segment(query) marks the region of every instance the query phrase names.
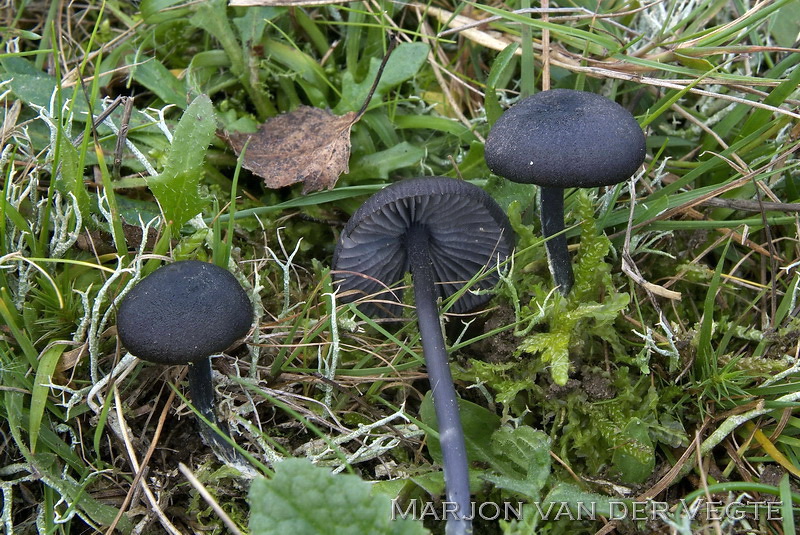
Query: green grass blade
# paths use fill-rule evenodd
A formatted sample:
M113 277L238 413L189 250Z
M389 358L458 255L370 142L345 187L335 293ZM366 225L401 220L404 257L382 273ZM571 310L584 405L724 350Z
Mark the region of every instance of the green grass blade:
M29 431L30 449L32 453L36 453L36 444L38 440L40 427L41 427L53 374L60 358L67 346L62 344L57 344L49 347L43 351L38 360L38 364L31 397L31 402L29 416Z

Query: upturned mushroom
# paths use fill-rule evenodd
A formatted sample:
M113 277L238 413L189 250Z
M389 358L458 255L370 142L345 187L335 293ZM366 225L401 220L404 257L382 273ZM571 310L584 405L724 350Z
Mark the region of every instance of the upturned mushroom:
M344 228L334 254L334 275L343 301L371 298L358 306L368 315L399 316L402 291L396 287L407 271L412 274L418 324L438 423L443 462L447 501L456 505L458 510L447 521L447 534L470 533L470 494L466 448L436 300L449 298L482 272L481 277L452 304L452 312L463 313L486 303L490 297L487 292L498 282L497 266L507 258L514 246L513 231L504 213L491 197L480 188L464 181L441 177L422 177L392 184L369 198L353 215Z
M186 260L162 266L143 279L122 299L117 314L117 328L120 339L125 348L140 359L163 365L189 365L188 376L191 399L202 416L226 433L226 429L218 420L215 413L210 357L227 349L249 331L253 316L251 303L244 289L230 272L216 265L194 260ZM228 442L201 422L201 433L207 443L229 460L235 459L235 452Z
M631 177L645 160L645 135L633 115L620 105L602 96L587 92L565 89L556 89L538 93L523 99L506 111L491 128L485 144L485 159L492 172L514 182L540 185L540 214L543 234L547 238L546 247L550 268L555 282L563 296L568 294L574 282L574 276L564 234L564 189L575 187L587 188L614 185Z

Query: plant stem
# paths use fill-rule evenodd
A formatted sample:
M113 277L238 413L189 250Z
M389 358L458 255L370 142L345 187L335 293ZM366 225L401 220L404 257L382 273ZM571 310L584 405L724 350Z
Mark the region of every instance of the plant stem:
M547 241L545 243L549 266L555 283L562 295L567 296L574 283L574 275L567 245L566 237L563 233L564 227L564 192L563 188L547 187L541 187L540 198L540 214L543 234Z
M467 453L455 390L448 362L448 357L440 324L429 249L429 238L427 229L422 226L414 226L406 233L406 246L414 285L415 299L419 327L438 425L439 439L443 458L446 498L449 506L446 511L456 510L447 518L446 535L458 535L471 533L471 521L463 517L470 517L471 511Z

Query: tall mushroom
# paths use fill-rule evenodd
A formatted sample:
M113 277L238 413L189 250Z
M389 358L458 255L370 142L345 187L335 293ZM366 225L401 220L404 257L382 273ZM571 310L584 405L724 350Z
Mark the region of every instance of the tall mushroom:
M117 327L120 340L127 350L141 359L158 364L170 365L189 364L189 386L191 397L200 414L224 432L225 428L218 421L215 413L210 356L224 351L249 331L253 316L251 303L244 289L230 272L213 264L192 260L175 262L161 267L143 279L122 299L117 314ZM227 442L202 423L201 434L209 445L218 450L229 460L235 459L235 452Z
M463 181L441 177L423 177L395 183L372 196L353 215L343 230L334 254L333 267L342 299L347 300L370 296L372 300L359 306L369 315L397 316L400 309L401 290L393 288L410 271L412 275L419 328L438 423L443 462L447 501L456 505L458 510L447 522L447 533L451 535L470 532L470 496L466 450L448 358L438 314L437 298L445 299L463 288L466 283L482 272L487 273L474 284L475 290L488 290L496 284L499 275L493 269L511 253L514 243L513 231L504 213L489 195L478 187ZM472 293L468 289L452 306L453 312L462 313L484 304L490 297L486 292Z
M593 187L613 185L626 180L635 173L645 158L645 136L635 118L625 108L602 96L587 92L565 89L556 89L538 93L523 99L506 111L491 128L485 144L485 159L492 172L514 182L540 185L540 214L549 263L554 280L563 296L568 294L574 282L574 276L564 234L564 189L574 187Z

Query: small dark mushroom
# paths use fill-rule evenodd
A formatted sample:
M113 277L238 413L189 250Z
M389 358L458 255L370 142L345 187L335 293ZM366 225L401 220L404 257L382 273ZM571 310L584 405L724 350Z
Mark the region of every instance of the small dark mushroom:
M347 301L369 296L371 300L358 306L369 315L397 316L400 309L401 290L392 289L409 271L412 275L419 328L438 424L443 459L447 501L458 505L458 512L447 522L448 535L470 532L470 495L466 450L454 386L448 363L448 356L440 324L437 298L445 299L459 291L480 272L486 274L470 287L483 292L477 293L466 291L453 304L451 310L461 314L489 301L488 291L499 281L495 269L511 253L514 243L513 231L504 213L491 197L480 188L464 181L441 177L423 177L393 184L372 196L355 212L345 227L335 251L333 265L341 299Z
M535 184L541 186L540 201L540 214L549 262L554 281L563 295L568 294L575 280L564 234L563 196L565 188L609 186L626 180L635 173L644 160L646 151L644 133L631 113L616 103L602 96L587 92L565 89L556 89L538 93L521 100L505 112L493 125L485 143L485 157L488 167L496 174L514 182Z
M225 433L226 429L218 420L215 413L210 357L225 350L249 331L253 316L251 303L244 289L230 272L213 264L191 260L175 262L159 268L139 282L121 301L117 315L118 334L124 347L137 357L150 362L167 365L189 364L189 386L192 399L200 414ZM236 456L229 443L202 423L202 435L211 446L217 448L231 461Z

